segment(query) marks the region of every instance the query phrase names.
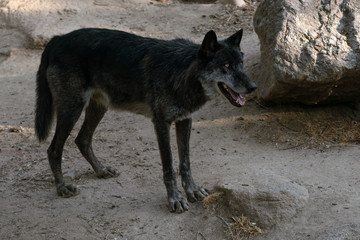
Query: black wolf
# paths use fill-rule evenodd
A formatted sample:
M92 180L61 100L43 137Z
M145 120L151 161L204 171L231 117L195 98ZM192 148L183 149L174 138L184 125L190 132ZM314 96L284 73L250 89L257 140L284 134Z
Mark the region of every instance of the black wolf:
M143 37L120 31L104 29L80 29L61 36L56 36L50 40L43 53L37 75L37 92L35 128L38 139L42 141L47 138L55 113L57 120L55 134L47 152L50 166L55 178L57 193L64 198L78 194L76 187L64 182L61 167L62 155L64 144L81 113L85 108L85 120L75 141L82 154L92 166L98 177L105 178L117 176L118 172L113 168L102 165L94 154L92 147L92 137L96 127L108 109L125 110L144 115L152 119L157 137L163 169L163 177L167 192L171 211L182 212L189 207L187 199L181 195L176 183L176 175L174 171L169 139L169 130L171 123L175 121L182 185L190 202L202 199L209 194L205 189L196 185L191 174L189 156L189 142L192 120L192 114L212 98L221 93L234 105L239 107L245 104L245 98L239 94L251 93L257 87L243 71L243 54L239 47L242 36L242 29L222 42L218 40L214 31L209 31L205 36L201 45L182 39L175 39L169 41Z

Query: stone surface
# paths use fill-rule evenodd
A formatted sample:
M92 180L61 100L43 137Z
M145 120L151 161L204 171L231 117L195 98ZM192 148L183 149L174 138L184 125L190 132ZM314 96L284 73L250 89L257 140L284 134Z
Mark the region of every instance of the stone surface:
M79 175L76 169L68 169L66 170L65 170L63 174L63 179L64 177L65 182L72 182L76 179L79 178Z
M355 224L347 225L346 225L329 229L316 238L316 240L360 240L360 226Z
M258 96L262 101L278 103L297 102L308 104L354 101L358 100L360 92L360 0L346 0L342 1L332 0L281 0L277 1L265 0L259 6L254 17L254 27L261 44L261 59L255 79L258 85Z
M279 223L285 221L291 220L307 203L309 196L308 190L305 188L287 178L269 172L261 171L256 171L256 172L244 174L238 176L226 178L219 182L215 188L218 191L225 192L225 201L233 216L239 216L243 215L248 217L262 228L269 229Z
M227 4L234 5L238 7L242 7L246 6L246 4L244 0L220 0L218 1L222 4Z
M92 27L111 26L110 20L107 16L107 14L96 14L96 11L103 13L103 9L96 4L96 2L77 1L65 0L61 1L51 0L44 1L34 0L12 1L7 0L0 3L0 29L5 29L10 30L18 35L21 34L27 43L23 43L23 47L30 48L41 48L47 43L50 38L56 35L65 33L81 27ZM99 4L101 5L101 0Z

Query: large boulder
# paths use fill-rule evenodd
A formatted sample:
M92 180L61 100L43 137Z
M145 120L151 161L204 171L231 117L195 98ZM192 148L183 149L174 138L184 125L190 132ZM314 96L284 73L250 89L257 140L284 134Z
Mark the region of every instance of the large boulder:
M354 101L358 101L360 94L360 0L346 0L342 1L332 0L264 0L259 6L254 17L254 27L261 43L261 62L254 77L258 85L258 96L261 101L278 103L297 102L309 104Z
M280 176L268 171L259 171L251 172L237 176L233 176L223 179L215 186L215 190L222 192L224 192L225 203L233 216L239 216L244 215L257 223L262 228L269 229L280 223L290 221L306 204L308 202L309 194L307 189L294 182L287 178Z

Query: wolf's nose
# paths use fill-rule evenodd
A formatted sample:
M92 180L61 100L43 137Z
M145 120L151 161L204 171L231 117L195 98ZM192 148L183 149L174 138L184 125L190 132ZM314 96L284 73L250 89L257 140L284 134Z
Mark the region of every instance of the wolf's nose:
M248 86L248 91L251 92L252 92L257 89L257 85L256 84L252 82L252 84L251 82L249 88Z

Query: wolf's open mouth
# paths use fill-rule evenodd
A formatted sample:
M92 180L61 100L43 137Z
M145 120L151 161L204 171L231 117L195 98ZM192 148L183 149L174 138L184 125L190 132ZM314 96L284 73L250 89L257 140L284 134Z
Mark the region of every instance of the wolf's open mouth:
M217 84L222 94L229 100L231 104L237 107L241 107L245 104L246 100L245 98L238 93L233 90L224 83L222 82L218 82Z

